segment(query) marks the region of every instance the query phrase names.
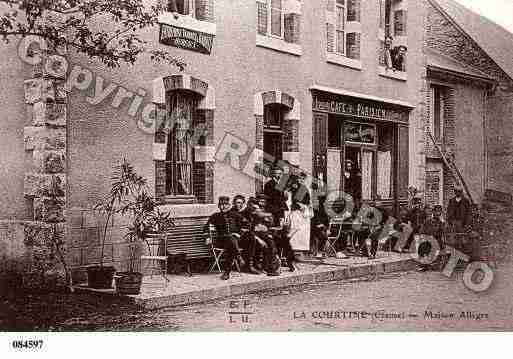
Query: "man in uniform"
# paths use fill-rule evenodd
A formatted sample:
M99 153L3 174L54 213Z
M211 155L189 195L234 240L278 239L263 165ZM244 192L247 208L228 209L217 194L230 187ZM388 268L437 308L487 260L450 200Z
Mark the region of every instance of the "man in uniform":
M230 211L230 198L226 196L220 196L218 202L219 211L210 216L207 223L207 229L211 224L215 227L217 238L216 236L217 245L224 249L226 254L226 260L224 266L224 271L221 277L222 280L226 280L230 278L230 274L234 260L238 260L240 266L244 266L245 263L240 254L239 243L243 218L238 214Z
M267 195L268 203L266 204L267 208L261 208L265 211L269 211L273 216L274 221L273 226L279 226L283 220L288 207L286 203L287 197L284 191L285 189L285 183L281 183L283 173L282 169L278 167L273 167L271 174L271 178L264 186L263 194Z

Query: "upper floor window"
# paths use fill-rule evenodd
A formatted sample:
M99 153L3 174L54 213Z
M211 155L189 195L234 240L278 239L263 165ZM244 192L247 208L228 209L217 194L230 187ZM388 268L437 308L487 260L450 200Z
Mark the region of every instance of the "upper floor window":
M327 58L328 62L335 63L359 69L361 68L360 60L361 36L361 0L326 0L326 20Z
M407 0L380 0L380 34L381 48L380 65L388 69L395 71L406 72L407 46Z
M300 40L301 12L301 0L259 0L256 2L257 8L257 45L263 47L271 48L282 52L286 52L297 55L301 55Z
M177 17L180 15L190 16L198 20L205 21L214 21L214 0L163 0L167 2L166 9Z

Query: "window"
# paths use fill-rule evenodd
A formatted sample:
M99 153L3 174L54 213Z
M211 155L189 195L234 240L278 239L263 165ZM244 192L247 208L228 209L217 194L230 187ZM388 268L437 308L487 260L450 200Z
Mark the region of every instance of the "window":
M190 0L169 0L168 3L168 11L172 12L176 12L182 15L187 15L194 14L194 1Z
M443 88L438 86L431 86L432 100L432 124L431 128L432 134L436 142L441 142L443 138Z
M300 0L257 0L257 46L269 48L295 55L301 55L300 38L300 28L301 6Z
M167 11L190 17L197 20L210 22L214 22L214 0L161 0L167 2Z
M345 0L337 0L336 3L336 42L337 46L336 47L336 51L338 54L345 55L345 29L346 13Z
M363 124L352 122L347 122L344 127L345 135L344 137L347 142L366 144L375 144L376 136L376 126L368 124Z
M183 91L172 91L168 96L167 109L172 125L168 135L166 159L166 189L165 194L168 196L193 196L193 181L192 176L193 154L192 134L193 128L192 123L193 117L193 113L197 106L197 98L193 95Z
M326 40L327 60L328 62L361 70L360 53L361 43L361 0L334 0L327 2L326 15Z
M284 139L283 124L283 119L287 108L280 104L269 104L264 106L264 153L268 155L269 158L264 158L264 162L270 161L274 162L283 159L283 143ZM269 167L272 163L267 163Z
M394 71L406 72L407 46L407 19L406 0L380 0L380 26L381 32L380 45L381 49L379 63L387 69L391 69Z

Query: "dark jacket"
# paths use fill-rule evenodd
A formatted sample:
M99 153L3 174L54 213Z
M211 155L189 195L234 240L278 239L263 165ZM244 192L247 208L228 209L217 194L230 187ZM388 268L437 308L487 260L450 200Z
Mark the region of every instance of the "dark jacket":
M277 188L278 184L273 178L264 185L264 189L263 193L269 197L268 202L268 208L265 210L273 214L274 217L280 218L284 218L284 212L289 209L286 203L287 198L283 190Z
M207 222L206 226L207 230L209 225L214 225L217 233L217 237L229 237L233 233L241 234L241 229L244 225L244 221L243 217L236 212L229 211L227 212L217 212L210 216Z
M361 175L358 171L353 171L349 172L349 176L347 179L345 175L345 170L342 174L342 175L344 179L344 192L347 194L351 195L354 201L359 201L361 198Z
M426 220L423 230L424 234L432 235L435 239L440 240L441 240L442 237L445 229L445 224L440 220L442 219L432 216L430 218Z
M455 197L450 199L447 210L447 220L449 224L454 224L458 222L464 226L470 225L471 221L471 205L468 199L463 197L458 203Z
M405 222L411 222L412 227L413 229L413 233L418 233L422 231L424 225L427 218L427 215L424 209L420 208L414 208L410 210L409 210L405 218L404 217Z

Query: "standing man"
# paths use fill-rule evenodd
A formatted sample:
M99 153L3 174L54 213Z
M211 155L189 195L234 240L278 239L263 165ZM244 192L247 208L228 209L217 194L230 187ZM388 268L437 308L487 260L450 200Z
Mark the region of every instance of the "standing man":
M468 231L471 223L471 205L469 200L463 196L463 189L459 185L454 188L455 198L450 199L447 210L447 220L448 224L454 232L464 232Z
M279 167L275 166L272 170L271 174L271 178L264 186L263 192L268 198L268 207L263 210L267 210L273 215L274 221L274 226L280 226L284 219L285 213L288 209L286 202L287 201L287 197L285 193L285 183L280 183L283 175L283 170Z
M352 196L354 203L355 209L359 209L361 200L361 189L362 183L361 185L362 180L361 175L354 167L353 161L347 158L345 162L344 177L344 192Z
M219 211L210 216L207 223L207 229L211 225L215 226L217 245L224 249L226 254L226 260L224 264L224 271L221 277L222 280L226 280L230 278L230 274L234 259L239 261L240 266L244 266L245 263L240 254L240 250L238 244L240 237L242 221L242 216L236 213L230 211L230 198L226 196L220 196L218 202Z

